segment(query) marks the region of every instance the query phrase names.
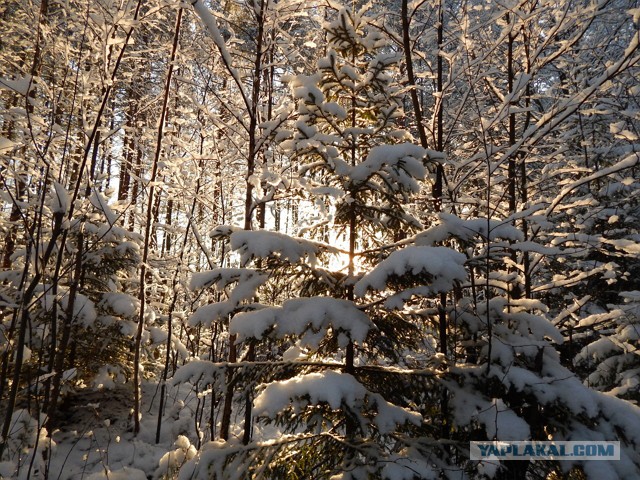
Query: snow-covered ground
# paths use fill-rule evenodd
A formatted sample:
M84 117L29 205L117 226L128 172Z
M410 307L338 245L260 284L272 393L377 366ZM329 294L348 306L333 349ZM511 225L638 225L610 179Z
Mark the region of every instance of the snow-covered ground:
M195 420L194 409L197 402L197 396L185 388L169 390L159 443L155 443L159 397L159 389L156 383L144 383L142 387L143 399L141 430L137 436L133 435L131 414L134 394L129 386L118 386L111 390L88 389L69 395L61 408L56 429L51 437L47 437L45 429L41 429L39 438L37 421L29 416L26 410L16 412L11 433L12 461L0 463L0 478L5 479L97 480L101 479L118 480L145 480L149 478L171 478L175 476L180 465L195 455Z

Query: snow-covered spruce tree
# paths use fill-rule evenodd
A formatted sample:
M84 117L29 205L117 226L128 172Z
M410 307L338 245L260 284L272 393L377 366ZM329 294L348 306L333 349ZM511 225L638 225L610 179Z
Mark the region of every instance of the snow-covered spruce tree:
M536 2L524 2L518 7L535 9L523 16L507 7L502 17L493 6L473 10L461 24L467 29L464 37L470 58L467 67L451 67L454 72L467 71L469 82L478 82L478 88L471 93L475 106L451 106L450 112L465 112L459 122L469 126L459 133L453 125L450 144L445 146L456 172L450 184L456 204L444 208L455 208L464 219L446 215L440 216L439 225L416 238L418 244L431 245L452 239L468 256L469 280L449 317L452 357L444 379L449 391L451 412L449 440L461 447L471 439L623 439L623 462L574 464L526 463L499 465L469 464L469 473L512 478L566 472L574 466L593 478L638 476L637 443L638 409L581 385L578 377L562 365L560 354L567 339L553 324L559 307L590 276L614 274L607 262L582 262L596 239L587 235L566 235L567 229L592 225L593 205L602 205L597 214L606 222L614 212L586 191L593 181L610 177L617 186L636 161L622 149L607 160L614 168L595 171L589 142L581 141L579 107L591 105L584 88L588 85L595 104L599 104L605 88L617 92L627 90L599 84L600 80L616 78L636 61L637 42L630 35L619 42L623 45L609 62L590 62L599 71L574 91L561 81L554 61L565 66L564 59L581 60L578 52L568 48L583 38L609 45L609 36L582 35L594 23L593 15L606 16L595 2L587 9L564 6L571 13L562 18ZM481 94L484 85L496 91L496 86L506 87L515 69L507 68L509 53L517 59L512 65L525 70L498 101ZM544 44L549 37L537 34L547 14L555 17L556 27L563 32L563 43ZM510 162L518 160L517 190L524 200L511 203ZM487 12L501 23L484 28ZM532 56L533 46L543 41L535 47L555 54ZM634 249L633 242L615 241L621 255L623 246ZM608 139L599 149L604 152L615 143ZM622 9L605 12L620 19ZM527 105L524 113L508 104ZM602 114L611 110L598 108L589 112ZM628 17L620 31L628 31ZM527 266L520 251L531 260ZM540 299L555 302L547 307ZM448 58L456 62L458 53ZM520 233L510 225L519 225ZM612 66L604 72L603 64ZM516 128L511 128L512 114Z
M448 389L449 427L447 434L450 444L458 448L458 458L451 461L465 468L472 478L524 478L565 473L574 468L592 478L625 478L636 475L640 466L640 460L636 452L639 439L635 430L640 423L640 413L635 405L600 393L584 385L578 376L561 364L559 350L564 338L547 306L539 300L513 297L508 294L519 279L508 272L510 250L532 247L519 230L511 225L509 220L465 219L442 214L440 223L415 237L416 245L429 245L453 238L469 258L466 263L471 274L463 289L467 294L458 298L456 305L449 313L449 325L453 348L440 377ZM464 449L470 440L497 440L622 440L622 458L620 462L546 462L464 463ZM613 363L622 361L625 353L623 347L611 353ZM619 336L629 343L630 328L624 328L620 320ZM632 386L624 374L618 378L621 387ZM628 305L627 311L632 314L634 306ZM366 285L367 276L360 285Z
M411 455L415 449L409 439L424 427L417 405L424 411L426 383L438 374L433 370L412 371L407 368L409 351L425 349L423 331L406 312L393 312L376 302L369 304L356 299L356 280L395 249L400 249L379 265L360 288L360 296L390 279L425 294L447 291L465 278L464 256L445 248L417 247L402 249L399 241L421 227L409 211L412 196L419 191L430 152L410 142L412 138L397 126L402 117L396 67L399 58L373 27L366 10L340 9L332 13L333 20L325 25L328 42L327 55L318 62L318 73L288 78L299 107L297 121L282 146L300 165L295 186L302 200L299 211L309 240L267 231L249 231L228 227L217 228L214 236L229 239L231 248L240 253L242 267L204 272L194 277L193 288L215 284L220 291L229 290L225 302L202 306L190 321L224 320L231 312L230 334L236 334L245 354L254 348L259 361L222 364L192 362L179 369L171 382L206 382L220 386L229 368L236 372L232 378L242 396L262 382L254 402L255 433L253 444L209 442L181 471L181 477L245 478L248 470L253 478L428 478L447 466L437 453L429 459ZM270 297L278 303L268 307L265 292L287 291ZM257 292L262 303L251 303ZM433 443L434 436L426 435L425 443Z

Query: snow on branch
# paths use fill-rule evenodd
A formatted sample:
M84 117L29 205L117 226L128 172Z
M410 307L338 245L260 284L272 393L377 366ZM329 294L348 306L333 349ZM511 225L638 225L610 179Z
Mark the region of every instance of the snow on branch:
M304 75L299 75L292 77L286 77L291 87L294 99L298 100L318 106L320 106L324 103L325 98L323 93L318 86L321 80L320 73L308 76Z
M234 232L243 230L242 228L237 226L231 225L219 225L213 229L208 235L211 238L216 240L225 239L229 237Z
M206 360L200 360L194 359L183 365L177 369L173 376L169 381L169 385L174 386L184 383L189 383L193 385L200 383L214 385L218 379L223 378L227 367L223 364L219 364Z
M256 294L258 288L268 280L268 276L251 269L239 268L219 268L209 271L196 273L192 276L189 287L194 290L214 285L217 290L224 290L234 284L238 284L229 292L228 300L199 307L193 314L189 320L189 325L194 326L200 324L208 326L214 321L224 319L236 309L243 301L252 299Z
M634 167L640 162L640 153L636 152L626 157L611 167L604 168L590 175L568 185L562 189L547 209L545 213L548 217L566 196L577 188L585 184L610 175L617 172Z
M365 296L368 290L382 291L390 284L397 283L400 278L404 282L411 281L410 276L428 286L432 292L446 292L452 289L455 283L466 280L467 274L464 266L466 259L465 255L445 247L411 246L404 249L394 252L386 259L381 262L369 273L355 284L354 293L360 297Z
M5 90L12 91L24 97L26 97L29 93L30 89L38 80L30 75L26 75L24 76L17 76L12 79L7 77L0 77L0 90Z
M244 268L218 268L216 269L194 273L191 278L189 285L190 290L195 290L209 287L213 285L219 291L223 290L233 283L245 281L259 274L256 270Z
M244 86L238 72L233 66L233 62L232 57L226 46L226 43L219 29L215 18L206 6L202 0L194 0L191 3L196 13L201 19L212 38L222 57L222 59L227 69L232 76L235 82L238 87L248 111L251 111L251 104L245 92Z
M90 201L93 206L103 212L110 226L113 226L117 223L118 217L108 205L107 200L102 193L97 190L98 189L93 188L93 191L90 197Z
M361 184L367 181L375 174L382 174L386 177L390 177L391 183L399 186L402 190L414 192L419 191L419 186L416 180L424 179L426 172L422 159L429 154L427 150L417 145L408 143L389 145L380 145L372 148L365 160L351 170L349 177L354 184Z
M563 275L554 275L550 282L543 284L541 284L533 288L533 293L540 294L547 290L566 288L570 288L597 274L603 273L605 277L609 276L614 277L616 271L619 266L613 262L607 262L607 263L596 266L587 271L574 270L567 272Z
M193 326L202 325L208 328L214 321L221 321L227 318L237 308L237 304L228 301L224 301L201 306L191 315L188 322L189 326Z
M468 241L478 236L485 240L493 241L497 238L501 238L514 241L523 241L524 237L522 232L507 221L503 220L493 219L487 220L486 218L462 219L454 215L445 213L438 213L439 224L417 235L415 240L416 245L432 245L436 243L441 242L451 237L455 237L463 241Z
M54 181L52 186L51 199L51 209L53 213L61 214L65 215L68 211L70 206L70 199L67 191L65 187L58 182Z
M484 426L488 438L499 440L521 440L530 438L531 433L529 425L512 410L499 398L489 400L481 397L470 391L450 385L456 392L452 397L451 404L454 411L455 422L459 425L469 425L474 419Z
M140 301L136 298L128 294L120 292L107 292L103 294L99 305L104 308L107 308L116 315L127 318L133 318L137 316L140 308Z
M301 337L301 345L316 349L320 342L326 335L329 328L338 333L338 342L342 347L346 346L349 340L360 342L364 341L370 329L375 327L366 314L362 311L351 301L329 297L314 297L287 300L282 307L270 307L255 311L237 314L230 322L230 333L237 334L240 341L249 338L261 338L266 335L281 338L293 335Z
M544 314L548 312L548 307L538 300L532 299L508 299L504 297L494 297L489 302L489 308L494 318L503 320L494 328L494 333L501 338L503 344L519 348L529 348L536 340L543 341L551 340L559 344L564 343L564 338L556 326L549 321ZM513 332L520 332L514 337ZM539 310L539 314L533 310ZM510 326L505 329L505 325Z
M331 409L338 410L344 406L351 409L368 401L369 405L377 407L377 414L372 420L380 432L389 433L399 424L410 423L420 426L422 419L421 415L389 403L381 395L371 393L351 375L332 371L325 371L298 376L287 380L269 384L258 396L255 401L255 415L260 416L275 417L291 404L296 412L309 405L328 404Z
M278 232L262 231L253 231L244 230L233 232L230 237L232 249L240 252L241 256L241 262L245 264L254 258L276 258L293 264L306 261L313 266L319 253L321 248L330 249L328 245L323 245L300 238L292 237Z
M97 313L94 302L88 297L77 292L72 303L73 307L73 321L86 327L91 327L97 319ZM64 310L68 310L70 306L70 293L66 292L60 299L60 304Z
M260 416L275 416L295 399L308 396L308 403L316 405L322 402L328 403L331 408L337 410L344 404L352 404L366 395L366 388L351 375L338 373L333 371L325 371L298 376L268 385L255 400L255 415Z

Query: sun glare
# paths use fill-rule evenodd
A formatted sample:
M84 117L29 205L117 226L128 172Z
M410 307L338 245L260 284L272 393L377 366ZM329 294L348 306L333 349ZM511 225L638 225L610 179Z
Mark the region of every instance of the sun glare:
M326 266L327 269L334 272L347 272L349 264L349 256L347 252L341 249L340 252L330 254L327 259Z

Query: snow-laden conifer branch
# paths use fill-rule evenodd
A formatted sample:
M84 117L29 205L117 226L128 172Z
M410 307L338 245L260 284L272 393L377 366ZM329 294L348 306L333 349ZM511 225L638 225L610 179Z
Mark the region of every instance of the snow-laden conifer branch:
M381 395L370 392L351 375L328 370L327 371L303 375L286 380L269 384L258 396L255 401L255 415L273 417L279 414L289 406L295 411L299 411L309 405L313 406L325 403L334 410L345 408L350 409L353 405L367 404L369 408L373 407L377 411L372 422L380 433L390 433L397 425L407 422L417 425L421 425L422 419L420 414L388 403Z
M418 283L424 284L432 292L446 292L452 289L456 282L462 282L468 277L464 265L467 259L465 255L445 247L410 246L392 253L356 283L353 291L357 296L364 297L369 290L382 291L397 284L401 286Z
M58 182L53 182L51 196L51 209L54 214L58 214L65 215L68 211L70 207L70 199L67 191L65 187Z
M370 329L376 328L367 315L363 312L352 302L347 300L329 297L313 297L287 300L282 307L270 307L250 312L238 314L232 320L230 326L230 333L238 335L238 340L244 340L250 338L261 339L268 336L274 338L283 339L290 336L299 337L301 345L315 349L331 329L338 337L339 346L344 346L350 341L360 342L364 341Z
M251 300L255 297L258 288L268 280L268 275L264 274L252 269L242 268L220 268L209 271L194 273L190 282L190 288L195 290L214 285L218 291L226 291L230 286L235 285L227 294L227 300L201 306L192 314L189 320L189 325L201 325L209 326L212 322L226 320L230 314L240 308L243 302ZM258 307L250 304L243 307L250 309Z
M444 213L438 213L438 224L420 233L415 236L415 245L419 245L429 246L442 242L451 237L455 237L464 242L472 241L476 236L485 241L491 241L501 238L514 241L522 241L524 238L522 231L511 224L511 219L500 220L496 219L476 218L470 218L462 219L455 215Z
M320 244L304 239L291 237L287 235L276 232L264 231L236 231L230 235L231 248L240 253L242 264L246 264L251 260L255 258L265 258L274 257L293 264L298 263L304 260L310 264L315 265L317 257L320 252ZM325 250L329 247L325 245Z

